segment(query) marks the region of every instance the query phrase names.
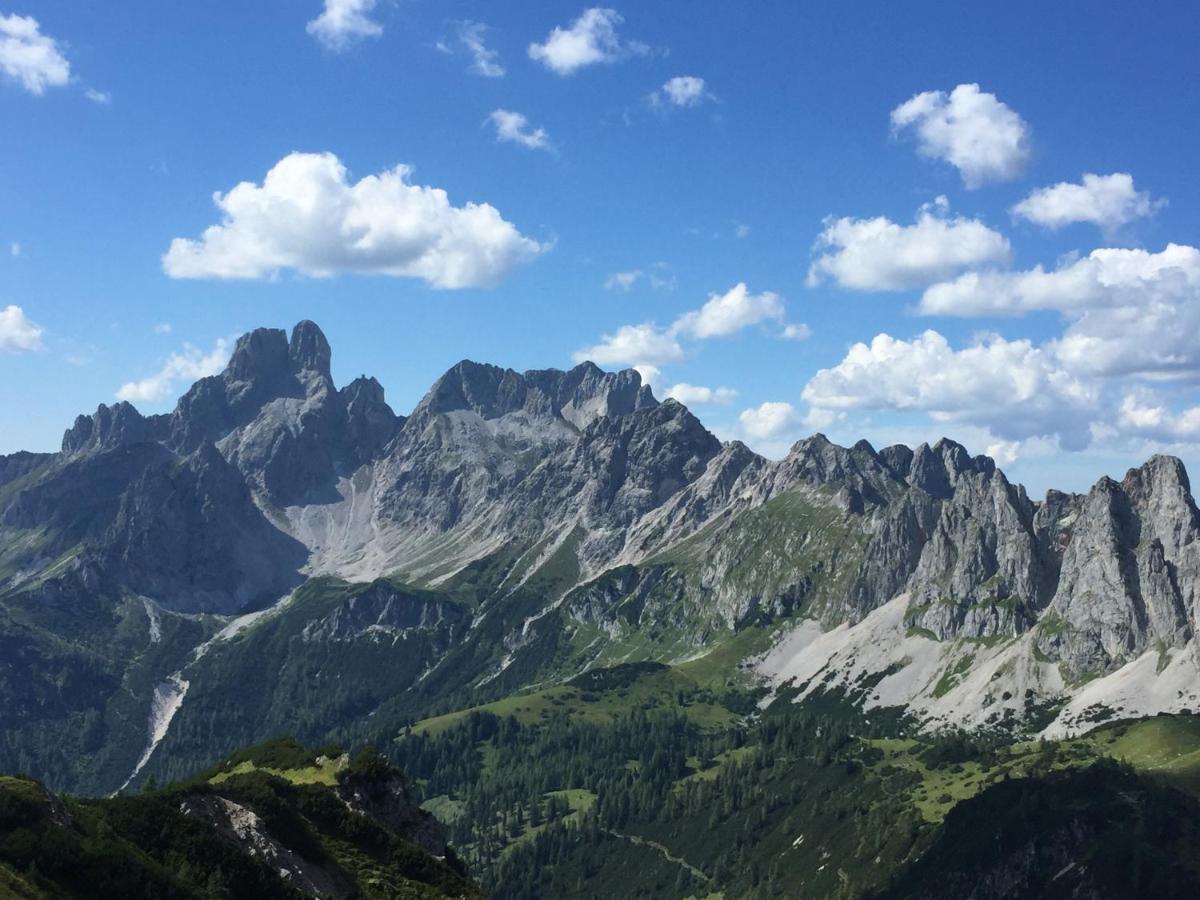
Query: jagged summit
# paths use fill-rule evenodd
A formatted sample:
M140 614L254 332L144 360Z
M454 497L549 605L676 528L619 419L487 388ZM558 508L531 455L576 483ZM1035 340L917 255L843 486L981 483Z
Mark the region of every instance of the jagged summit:
M303 320L294 327L289 344L288 355L292 371L297 374L312 373L326 378L330 378L331 348L324 334L316 324L308 320Z
M62 453L67 454L91 451L108 450L129 444L149 440L152 430L149 421L128 401L120 401L112 406L101 404L91 416L80 415L65 433L62 442Z
M656 403L649 386L642 383L639 373L632 369L611 373L605 372L587 361L568 371L555 369L529 370L524 373L463 359L438 379L413 412L412 418L464 410L472 411L487 420L522 411L535 416L563 418L579 429L598 416L625 415Z

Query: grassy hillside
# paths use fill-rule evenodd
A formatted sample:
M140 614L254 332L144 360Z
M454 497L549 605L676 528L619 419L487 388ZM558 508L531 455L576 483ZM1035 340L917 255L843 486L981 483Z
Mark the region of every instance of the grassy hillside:
M415 811L404 826L396 805L404 795L400 775L369 752L352 759L333 748L315 754L287 739L245 751L196 778L128 797L88 801L57 797L31 778L0 777L0 896L39 898L85 897L292 898L315 895L350 898L472 898L480 895L449 850L441 844L439 857L415 843L427 840L428 823ZM357 808L359 795L377 788L393 801L393 806Z

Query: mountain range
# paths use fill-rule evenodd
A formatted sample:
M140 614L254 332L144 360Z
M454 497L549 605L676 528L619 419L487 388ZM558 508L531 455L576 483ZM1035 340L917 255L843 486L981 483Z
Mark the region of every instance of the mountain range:
M195 382L168 415L144 416L125 401L76 418L57 453L0 456L0 771L28 772L56 789L101 795L157 779L181 779L247 745L287 732L306 742L384 743L425 723L558 690L590 691L612 672L685 673L709 705L738 712L833 700L867 719L898 716L913 736L955 729L1020 738L1070 739L1102 722L1200 708L1200 665L1194 631L1200 596L1200 517L1181 461L1157 455L1119 481L1103 478L1085 495L1053 491L1036 501L989 460L945 438L932 446L839 447L817 433L776 462L713 435L682 403L657 400L636 371L605 372L594 365L520 372L463 360L448 370L406 417L392 411L377 380L363 376L338 389L330 374L330 344L307 320L291 330L260 329L240 337L224 372Z

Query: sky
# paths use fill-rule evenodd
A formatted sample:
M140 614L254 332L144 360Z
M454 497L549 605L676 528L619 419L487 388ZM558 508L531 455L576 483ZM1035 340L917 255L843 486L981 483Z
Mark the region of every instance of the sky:
M1080 491L1161 451L1200 463L1200 179L1194 174L1200 110L1195 54L1200 6L1182 3L676 2L598 7L556 2L508 4L438 0L273 0L195 4L0 0L0 452L54 450L75 415L123 398L146 414L167 411L195 378L220 370L239 333L314 319L331 339L335 381L376 375L397 412L407 413L440 374L463 357L522 370L594 361L608 369L636 366L658 394L684 401L712 431L775 457L816 430L841 443L912 444L948 436L995 459L1036 497L1050 487Z

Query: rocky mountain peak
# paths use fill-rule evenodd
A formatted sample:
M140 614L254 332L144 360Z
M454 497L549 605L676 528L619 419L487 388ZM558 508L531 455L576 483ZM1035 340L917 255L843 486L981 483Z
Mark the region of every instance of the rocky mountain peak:
M833 443L821 432L795 443L787 456L779 464L776 478L779 487L800 482L815 487L831 487L840 492L840 506L862 512L863 503L881 504L903 487L891 469L868 442L862 440L852 448L846 448Z
M913 462L914 452L908 445L896 444L884 448L878 452L878 456L887 468L898 478L902 480L907 480Z
M1186 470L1181 460L1173 456L1156 454L1141 466L1129 470L1122 481L1120 487L1135 502L1156 496L1177 498L1181 500L1185 497L1190 500L1190 484Z
M92 416L78 415L73 426L64 433L62 451L68 454L87 451L107 450L148 440L152 430L149 421L144 417L128 401L121 401L111 406L101 404Z
M912 452L907 481L911 486L919 488L935 498L946 499L953 495L955 487L963 475L972 471L989 476L995 472L995 462L986 456L971 456L962 445L943 437L931 447L924 442ZM889 459L898 460L903 456L893 448L889 448Z
M288 350L291 371L302 377L315 375L326 379L330 379L331 348L322 330L311 320L303 320L293 328Z
M584 428L591 421L600 416L626 415L657 404L650 387L642 382L641 374L632 368L613 373L605 372L590 361L585 361L568 371L546 370L527 372L526 376L540 382L546 382L546 388L554 398L554 404L559 414L578 428Z
M463 360L445 373L419 403L411 418L421 420L433 415L458 411L471 411L486 419L493 419L520 411L536 417L564 419L580 430L600 416L625 415L657 404L652 393L635 370L607 373L587 361L568 371L555 369L531 370L524 372Z
M249 382L276 381L290 372L289 347L287 333L283 329L259 328L239 337L224 373L225 378L230 381Z
M360 459L364 461L382 449L396 434L405 421L404 417L396 415L386 401L383 387L375 378L362 375L338 391L345 410L350 447L358 449Z

